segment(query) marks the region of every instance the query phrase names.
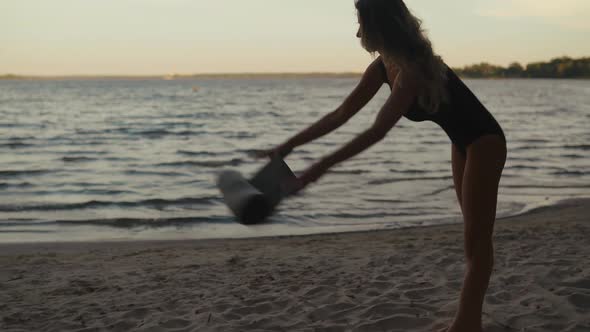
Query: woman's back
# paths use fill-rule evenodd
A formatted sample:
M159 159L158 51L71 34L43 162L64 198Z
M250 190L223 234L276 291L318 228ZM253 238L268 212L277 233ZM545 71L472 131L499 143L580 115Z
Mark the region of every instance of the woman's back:
M429 112L420 105L417 98L404 116L412 121L419 122L428 120L437 123L447 134L453 143L465 153L467 146L480 137L487 134L501 134L504 138L504 133L499 125L492 115L472 92L452 70L448 67L446 88L449 96L448 100L441 103L437 111L433 113ZM385 64L382 61L382 69L386 72ZM387 79L387 83L391 86L391 82ZM385 73L384 77L388 78Z

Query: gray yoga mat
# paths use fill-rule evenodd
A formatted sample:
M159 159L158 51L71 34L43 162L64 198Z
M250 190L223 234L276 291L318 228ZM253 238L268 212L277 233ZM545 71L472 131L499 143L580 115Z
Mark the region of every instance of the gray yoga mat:
M241 173L232 170L224 171L218 175L217 185L221 192L225 203L228 207L238 219L240 223L248 225L262 223L271 215L277 206L291 191L285 186L296 177L286 163L280 157L275 157L270 160L270 162L263 167L249 180L243 177Z

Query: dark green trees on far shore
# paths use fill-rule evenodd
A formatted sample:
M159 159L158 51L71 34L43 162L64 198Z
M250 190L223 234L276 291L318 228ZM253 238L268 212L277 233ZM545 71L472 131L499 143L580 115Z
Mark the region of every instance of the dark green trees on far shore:
M498 66L487 63L483 63L454 69L457 74L464 77L473 78L590 78L590 57L575 59L567 57L560 57L547 62L537 62L528 64L525 68L520 64L516 62L511 64L507 67Z

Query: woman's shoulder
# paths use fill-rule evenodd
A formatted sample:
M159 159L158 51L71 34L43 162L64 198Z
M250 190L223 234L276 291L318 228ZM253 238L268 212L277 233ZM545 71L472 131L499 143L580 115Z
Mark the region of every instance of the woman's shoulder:
M397 82L399 83L398 79L401 73L402 73L402 69L399 65L392 61L389 61L381 56L376 59L378 61L383 71L386 76L387 82L390 86ZM406 77L412 74L405 74Z

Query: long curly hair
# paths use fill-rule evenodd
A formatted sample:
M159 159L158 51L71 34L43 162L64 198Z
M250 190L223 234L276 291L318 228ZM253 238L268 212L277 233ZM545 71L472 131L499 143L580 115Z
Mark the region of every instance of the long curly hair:
M355 6L357 10L360 26L360 32L361 44L368 52L380 54L385 64L395 66L401 70L409 72L418 79L422 87L418 97L419 105L429 112L433 113L437 111L440 104L448 99L448 94L446 86L448 68L444 63L440 56L434 53L431 43L422 27L422 21L413 15L402 0L355 0Z

